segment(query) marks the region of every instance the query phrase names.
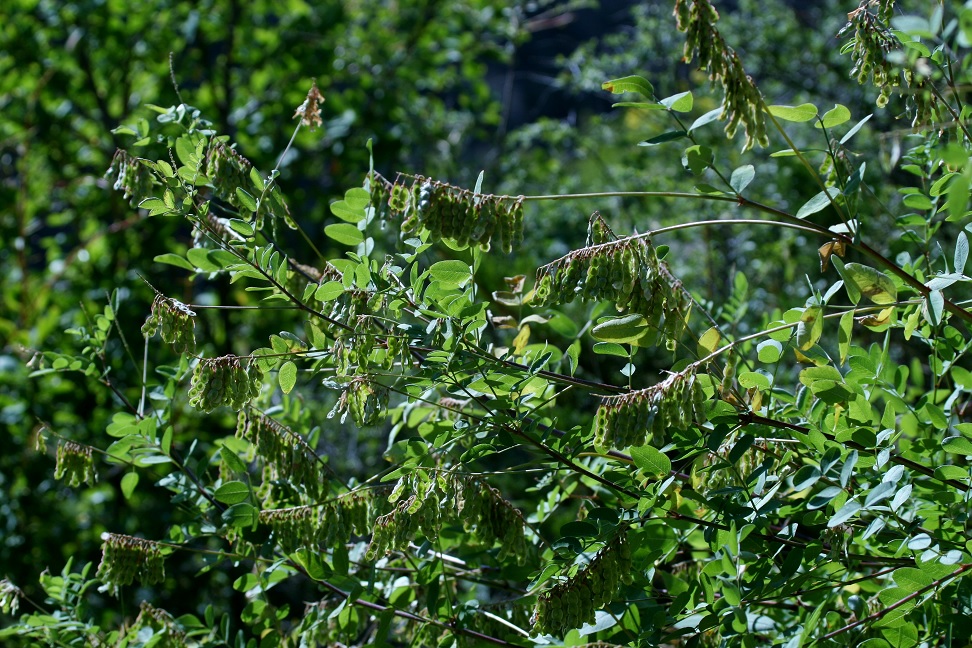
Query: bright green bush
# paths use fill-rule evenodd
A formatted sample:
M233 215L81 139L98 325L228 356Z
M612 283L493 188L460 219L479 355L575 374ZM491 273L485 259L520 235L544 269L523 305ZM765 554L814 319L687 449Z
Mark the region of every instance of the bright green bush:
M890 2L863 3L849 15L842 42L860 81L877 87L877 103L909 116L908 126L888 134L890 158L853 146L871 120L842 106L770 105L718 29L718 15L707 0L677 0L676 24L686 35L685 60L695 60L721 93L721 106L697 111L691 91L660 99L649 80L632 75L603 83L625 109L663 115L671 125L642 142L667 153L686 190L641 191L624 197L733 207L734 218L684 221L642 232L623 232L596 213L587 219L587 243L541 265L534 277L497 276L529 236L534 203L617 198L616 190L542 196L490 194L488 176L469 189L430 177L362 169L363 183L347 190L321 231L309 231L288 206L280 168L259 169L197 109L182 103L158 110L157 120L115 130L135 143L117 153L106 177L149 219L191 226L191 246L173 246L154 260L190 274L198 286L228 276L227 303L183 302L160 292L144 308L144 357L119 315L123 295L115 293L75 332L82 349L49 351L33 361L36 376L78 372L101 378L116 397L105 443L89 448L50 428L42 431L59 476L77 485L105 474L133 507L148 490L163 489L173 498L166 518L104 533L101 563L40 578L49 601L25 600L16 583L2 582L0 605L22 616L0 636L61 645L612 645L869 646L958 645L970 636L968 517L972 424L965 422L972 375L965 366L972 312L966 308L971 137L962 92L972 25L965 7L939 7L930 16L894 14ZM745 267L725 270L735 289L727 304L709 304L678 277L680 247L664 243L673 233L739 226L797 233L817 258L796 268L798 302L761 309ZM810 198L780 200L758 157L726 168L716 150L696 139L720 126L738 149L770 148L777 169L791 163L813 182ZM206 584L219 602L243 594L238 610L154 605L176 581ZM96 592L141 605L122 625L90 617L86 601ZM131 385L110 381L103 350L117 339L129 352ZM298 109L294 136L321 125L323 97L314 85ZM205 312L233 311L225 336L213 342ZM297 258L288 244L300 238L310 253ZM274 326L267 343L252 332ZM887 203L890 182L900 198Z

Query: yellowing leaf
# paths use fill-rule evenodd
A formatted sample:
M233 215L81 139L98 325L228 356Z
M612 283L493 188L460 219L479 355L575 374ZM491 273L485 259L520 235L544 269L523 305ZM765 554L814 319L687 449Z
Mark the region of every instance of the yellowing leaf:
M820 266L821 272L825 272L828 268L831 256L835 254L840 257L843 257L846 251L846 244L844 240L834 240L826 243L818 248L818 252L820 259Z
M654 97L652 84L642 77L634 75L607 81L602 83L602 89L615 94L622 94L626 92L636 92L648 99L652 99Z
M523 325L519 332L513 341L514 355L522 355L523 350L529 341L531 330L529 324Z
M717 327L713 326L703 333L699 339L698 346L699 355L702 356L708 355L712 353L717 349L722 338L721 333Z
M823 325L823 315L821 306L811 306L806 308L797 327L796 335L798 348L803 351L807 350L815 344L821 337Z
M848 263L844 265L842 275L845 283L852 282L860 293L870 299L873 303L881 305L894 303L897 299L896 287L891 279L883 273L872 267L856 263Z

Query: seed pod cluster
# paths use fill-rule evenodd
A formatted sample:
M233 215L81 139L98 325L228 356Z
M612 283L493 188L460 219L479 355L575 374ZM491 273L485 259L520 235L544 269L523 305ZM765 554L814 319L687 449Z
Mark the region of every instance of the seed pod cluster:
M0 580L0 610L5 614L12 616L16 615L19 605L20 599L24 596L22 590L6 578Z
M264 481L275 480L285 480L295 487L303 490L310 499L315 501L328 491L328 474L314 451L301 436L264 414L243 408L238 415L237 437L248 439L255 447L257 456L263 461L266 468Z
M666 264L658 260L653 246L645 240L630 238L573 251L567 255L538 269L533 304L538 307L572 302L577 296L586 301L609 300L615 302L618 312L639 313L646 318L649 330L657 330L665 340L668 348L673 350L686 325L692 304L691 298L678 280L671 275Z
M357 377L350 382L340 398L338 409L349 413L355 424L360 427L375 425L383 420L388 408L389 393L387 388L364 377Z
M164 561L160 546L154 542L140 538L117 534L105 533L102 537L102 558L96 574L105 584L114 589L120 586L129 585L137 578L144 584L158 583L164 581Z
M167 298L157 293L152 305L150 315L141 329L142 334L147 338L154 336L156 332L160 332L163 341L172 345L174 350L178 353L194 353L196 346L194 331L195 313L184 304L176 300Z
M154 182L151 170L140 162L139 158L129 155L124 151L118 148L105 175L105 179L111 181L114 190L123 192L124 197L132 207L136 207L143 199L151 195Z
M735 485L741 480L745 481L767 458L765 451L755 445L750 446L736 461L735 465L730 465L728 458L733 448L734 442L730 441L725 443L715 452L708 452L694 462L691 473L693 489L705 493Z
M337 498L319 505L264 510L259 513L260 523L271 527L276 541L287 554L302 548L309 548L316 551L326 548L345 544L355 535L366 535L371 529L371 497L364 493L348 493Z
M429 488L423 495L414 494L399 502L389 513L377 517L373 528L372 539L366 552L366 559L370 561L390 552L405 550L418 532L434 543L438 538L438 532L441 525L441 509L438 495L433 488Z
M182 648L188 646L186 633L171 614L164 610L153 606L146 601L142 601L139 613L128 632L128 637L137 637L142 628L149 628L154 636L163 639L155 644L167 648Z
M56 453L55 479L66 479L69 486L76 487L84 482L91 486L97 479L97 474L94 465L91 447L79 444L72 441L60 441Z
M189 403L199 409L208 412L222 405L228 405L234 409L239 410L260 393L263 377L263 371L253 359L247 359L232 355L208 359L204 358L199 361L194 369L189 391Z
M529 547L526 539L524 519L518 510L505 500L499 492L482 481L456 471L439 471L432 479L425 471L416 471L399 479L385 501L394 506L388 514L377 516L371 544L368 551L372 559L386 552L405 549L418 531L428 539L435 540L442 524L462 524L466 532L488 548L499 544L499 560L515 555L519 564L525 564L528 558Z
M873 85L881 90L876 104L882 108L888 103L893 89L901 85L902 77L901 72L891 61L888 56L892 51L901 47L901 43L888 26L891 16L890 8L894 3L887 2L876 15L865 6L849 14L850 21L838 32L838 38L853 30L854 35L849 45L850 53L854 66L850 73L861 84L866 83L870 75L873 80Z
M382 176L376 172L372 172L366 179L366 185L370 190L370 203L374 210L375 216L382 221L388 220L392 215L390 207L391 190L393 185Z
M281 217L291 229L296 229L296 224L280 191L274 184L265 191L258 190L249 176L253 167L251 163L234 149L219 141L215 141L209 146L203 165L204 173L213 185L216 195L241 211L247 209L237 192L237 188L244 190L255 199L260 198L255 220L256 229L262 229L263 220L266 215Z
M625 535L621 534L598 552L588 565L574 576L559 583L539 596L533 618L535 633L562 636L570 630L595 621L595 612L611 602L622 584L630 584L633 580L631 550Z
M683 53L683 60L688 63L697 55L700 69L708 71L710 80L717 82L722 86L724 94L720 119L726 119L725 134L732 138L739 124L743 124L746 132L745 151L756 145L767 146L769 141L766 130L762 96L752 79L747 75L737 54L726 42L714 24L719 20L719 15L708 0L676 0L674 12L679 30L685 32L686 38Z
M219 197L238 209L243 206L236 192L238 187L252 194L252 184L249 177L252 165L249 161L234 149L228 146L223 141L215 141L209 146L204 163L204 173L211 181L216 193Z
M594 423L594 444L604 448L622 448L650 443L656 446L663 445L669 428L685 429L694 422L700 424L705 422L705 394L700 381L692 369L679 373L672 374L663 381L649 388L621 395L602 398Z
M447 493L455 504L454 508L466 531L472 533L483 544L490 546L498 542L500 546L498 560L504 560L510 556L516 557L518 563L522 565L526 563L528 556L528 548L525 532L525 523L521 513L494 488L482 481L454 471L439 477L440 488Z
M488 249L494 240L504 253L508 254L522 243L524 230L523 215L523 198L478 193L420 176L415 176L410 187L406 187L401 176L393 185L379 175L372 185L372 203L379 212L383 199L391 216L403 216L401 231L407 234L423 229L429 232L431 240L450 239L460 246L475 245Z

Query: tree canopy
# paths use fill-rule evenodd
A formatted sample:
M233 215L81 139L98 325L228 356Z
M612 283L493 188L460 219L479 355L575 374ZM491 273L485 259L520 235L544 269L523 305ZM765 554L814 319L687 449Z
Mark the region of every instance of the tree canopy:
M724 7L702 0L624 6L620 23L543 63L521 59L559 29L598 30L607 12L578 3L311 3L17 2L0 14L0 139L3 294L0 414L10 449L1 459L0 638L14 645L185 646L918 646L956 645L972 636L968 526L972 444L968 251L972 137L964 88L970 74L971 10L958 3L907 4L883 0L802 9L745 1ZM533 101L550 114L516 109Z

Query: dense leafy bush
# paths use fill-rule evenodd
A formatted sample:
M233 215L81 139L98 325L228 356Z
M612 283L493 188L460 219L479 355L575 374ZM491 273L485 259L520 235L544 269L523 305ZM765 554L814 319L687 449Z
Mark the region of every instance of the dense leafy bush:
M970 9L941 6L928 17L895 12L890 1L864 2L849 14L842 41L858 81L875 85L878 105L908 116L909 126L887 134L889 157L855 146L872 122L843 106L769 104L718 27L719 16L707 0L676 0L675 23L686 36L684 58L696 62L720 93L721 105L697 109L692 91L661 98L647 79L632 75L604 82L604 90L624 97L618 108L661 116L670 124L641 143L666 153L686 180L687 189L544 195L493 194L484 173L471 189L431 177L361 167L362 182L332 204L322 231L309 230L288 203L281 166L260 169L198 109L181 102L115 134L132 142L114 156L106 178L148 221L187 224L186 240L154 258L194 277L182 300L157 290L138 321L145 342L142 360L120 289L73 331L80 348L49 350L31 360L37 380L79 371L110 389L112 412L100 444L81 443L51 424L37 433L38 446L56 458L55 475L75 487L104 478L136 509L145 493L163 489L172 497L164 520L141 520L104 533L100 563L40 576L47 602L25 598L15 582L2 581L0 606L22 615L0 635L56 644L196 645L861 645L872 646L954 645L970 636L967 532L972 424L965 422L972 375L964 365L972 312L966 309L971 137L961 88L970 74L962 57L972 40ZM788 271L799 278L772 299L751 297L761 287L739 267L727 303L714 304L679 278L680 250L673 233L739 227L797 234L814 259ZM531 278L503 272L531 232L533 204L620 197L733 207L732 218L681 221L665 227L620 229L597 213L586 218L586 244L545 261ZM178 600L159 605L175 582L195 582L240 605L181 609ZM323 95L314 84L297 110L298 125L278 160L285 160L300 132L322 126ZM764 145L774 157L725 166L710 137L719 124L745 155ZM813 191L796 201L760 172L790 165L807 177ZM138 616L93 618L88 602L98 595L140 604ZM126 349L127 370L106 363L112 345ZM760 259L752 250L737 257L751 264L805 260ZM204 287L229 278L219 301Z

